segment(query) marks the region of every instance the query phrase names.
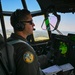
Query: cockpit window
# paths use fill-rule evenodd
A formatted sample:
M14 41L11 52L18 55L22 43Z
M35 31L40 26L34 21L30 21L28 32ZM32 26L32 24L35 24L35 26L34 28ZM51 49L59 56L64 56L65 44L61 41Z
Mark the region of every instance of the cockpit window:
M75 33L75 14L73 13L58 13L61 17L61 19L58 27L57 30L51 32L53 33L60 34L57 32L58 30L65 35L66 34L67 35L69 33ZM10 11L12 11L12 12L16 10L17 9L22 9L23 8L23 4L22 6L21 0L1 0L2 8L3 12L6 11L8 11L10 15ZM46 26L45 21L43 24L44 18L45 20L44 15L42 15L38 16L40 15L33 17L33 20L35 24L35 29L38 30L43 30L41 31L46 30ZM41 10L39 5L37 1L38 0L25 0L26 2L27 7L31 12ZM10 16L4 16L4 20L6 28L7 31L10 27L10 31L12 28L10 24ZM49 16L49 21L55 28L56 21L57 21L56 17L51 14L53 13L50 13ZM53 28L50 24L50 29L53 30ZM0 32L1 30L1 23L0 25Z
M6 31L7 36L8 38L13 31L13 28L10 23L10 16L6 17L8 16L4 16L4 19Z
M27 5L27 7L31 12L34 11L41 10L39 4L38 5L37 0L25 0Z
M33 37L35 42L43 41L48 40L49 40L49 36L47 30L46 29L46 25L44 19L44 15L40 15L42 16L33 17L33 20L35 24L35 31L33 33Z
M22 9L23 7L21 1L21 0L16 1L18 0L1 0L2 6L3 11L15 11L17 9Z

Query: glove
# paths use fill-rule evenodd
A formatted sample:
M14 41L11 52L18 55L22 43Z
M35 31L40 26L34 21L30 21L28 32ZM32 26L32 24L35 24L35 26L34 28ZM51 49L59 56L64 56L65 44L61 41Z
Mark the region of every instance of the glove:
M49 50L48 53L46 55L49 60L51 57L51 52Z

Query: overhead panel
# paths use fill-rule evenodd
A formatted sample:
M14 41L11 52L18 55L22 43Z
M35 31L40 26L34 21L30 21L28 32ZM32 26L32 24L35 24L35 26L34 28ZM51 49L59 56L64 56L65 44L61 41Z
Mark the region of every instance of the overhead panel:
M37 0L37 2L38 2L40 6L42 11L45 12L55 12L53 11L64 13L71 12L75 12L75 1L73 0Z

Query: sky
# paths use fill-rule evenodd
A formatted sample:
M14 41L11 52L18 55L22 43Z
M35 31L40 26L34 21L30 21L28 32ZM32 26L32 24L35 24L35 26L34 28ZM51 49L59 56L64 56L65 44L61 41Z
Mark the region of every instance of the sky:
M61 20L59 24L59 26L58 28L60 31L74 31L75 32L75 14L72 14L72 13L63 13L63 14L62 13L57 13L61 15ZM2 3L2 9L3 9L3 11L15 11L16 9L22 9L23 8L21 3L20 0L1 0ZM27 6L30 11L36 11L36 10L40 10L40 7L36 1L36 0L26 0L26 3L29 4ZM35 25L35 28L41 29L41 25L44 19L43 17L38 17L35 19L34 17L33 19L36 25ZM5 20L5 25L7 29L12 29L11 25L10 25L10 17L6 17L5 15L4 20ZM53 15L50 15L51 17L49 17L50 20L52 19L53 21L51 21L52 24L55 21L55 19L53 19ZM1 26L1 25L0 25ZM1 28L1 27L0 28Z

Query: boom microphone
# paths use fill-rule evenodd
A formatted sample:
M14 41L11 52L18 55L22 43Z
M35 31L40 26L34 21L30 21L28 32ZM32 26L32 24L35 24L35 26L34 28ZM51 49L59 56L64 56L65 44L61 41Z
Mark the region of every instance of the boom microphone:
M34 27L33 30L36 30Z

